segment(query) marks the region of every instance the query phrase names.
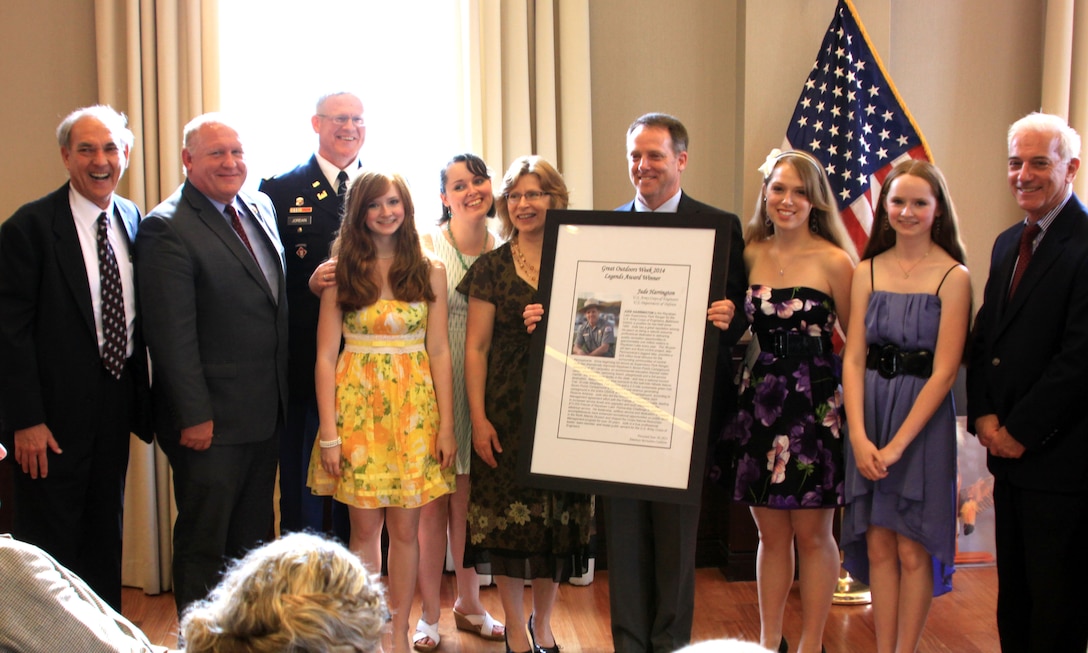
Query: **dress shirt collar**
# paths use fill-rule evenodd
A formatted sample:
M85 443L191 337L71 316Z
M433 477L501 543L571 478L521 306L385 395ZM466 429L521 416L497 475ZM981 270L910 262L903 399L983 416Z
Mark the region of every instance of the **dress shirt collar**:
M640 197L636 194L634 208L636 212L677 213L678 207L682 194L682 190L678 190L676 194L667 200L660 206L656 209L651 209L643 203Z
M100 208L94 203L80 194L75 188L70 186L69 189L69 204L73 213L73 217L77 224L92 224L96 222L100 214L105 211L110 218L112 227L112 221L115 221L114 203L112 195L109 206L104 209Z
M323 157L319 153L315 153L316 159L330 187L334 192L338 192L337 183L338 176L341 169ZM348 165L345 170L348 174L350 180L354 172L361 164L357 158L355 161Z
M1041 230L1033 243L1033 247L1037 247L1040 241L1054 221L1059 213L1063 210L1074 192L1071 184L1067 189L1064 199L1059 204L1040 219L1037 223ZM1025 217L1024 222L1025 225L1030 224Z

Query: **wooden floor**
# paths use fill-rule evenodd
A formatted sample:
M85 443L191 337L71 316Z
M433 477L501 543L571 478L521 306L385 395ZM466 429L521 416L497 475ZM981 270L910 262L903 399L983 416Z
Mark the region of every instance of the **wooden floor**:
M958 569L954 577L954 592L934 600L919 652L924 653L992 653L999 650L994 617L996 602L996 570L991 567ZM758 612L755 582L729 582L715 569L698 569L694 640L730 637L755 641L758 637ZM605 653L612 650L609 629L607 572L600 572L588 587L561 586L553 619L553 629L557 641L567 653ZM173 595L146 596L138 589L125 588L123 592L123 613L146 632L153 643L172 647L176 646L177 625ZM874 650L872 614L869 606L833 606L826 628L824 642L829 653L868 653ZM439 653L497 653L505 650L501 642L490 642L456 631L451 611L444 609L440 622L441 644ZM791 641L797 642L800 631L799 617L800 599L795 585L787 604L785 636ZM481 591L482 599L491 613L501 619L499 599L493 587ZM443 606L451 605L454 593L453 575L447 574L443 587ZM418 601L413 611L413 624L419 613Z

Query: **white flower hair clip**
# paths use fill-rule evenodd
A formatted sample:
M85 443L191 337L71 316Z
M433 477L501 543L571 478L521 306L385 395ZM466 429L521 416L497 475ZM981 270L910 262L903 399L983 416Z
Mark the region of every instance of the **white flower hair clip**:
M783 152L777 148L773 148L769 153L765 161L758 169L762 174L764 179L767 179L773 171L775 165L779 157Z

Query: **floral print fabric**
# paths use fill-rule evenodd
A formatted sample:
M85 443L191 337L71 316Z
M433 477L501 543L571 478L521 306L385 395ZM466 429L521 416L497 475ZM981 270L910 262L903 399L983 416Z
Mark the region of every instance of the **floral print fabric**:
M751 505L782 509L835 507L843 504L843 434L844 414L841 383L841 359L835 354L776 357L773 351L762 351L750 367L742 370L738 413L722 432L722 444L730 450L735 467L734 500ZM832 335L836 317L832 298L821 291L805 287L778 289L754 284L747 293L745 308L754 334L789 332L807 336Z
M468 516L468 558L479 563L489 560L493 574L526 578L550 577L559 581L570 575L572 559L575 573L584 568L586 548L593 528L594 504L590 495L525 487L517 482L516 473L521 447L521 409L529 363L530 337L521 318L524 307L534 300L535 290L517 275L509 244L481 256L465 276L457 290L496 306L488 364L485 397L485 411L495 430L504 452L494 454L499 465L493 469L479 460L474 460L470 471L472 483Z
M453 469L442 470L435 454L439 417L425 342L427 322L427 303L380 299L374 304L343 314L345 345L336 366L336 397L337 431L343 442L341 448L341 475L335 478L325 472L320 461L320 450L316 441L310 459L308 485L316 495L331 495L337 500L357 508L418 507L453 490Z

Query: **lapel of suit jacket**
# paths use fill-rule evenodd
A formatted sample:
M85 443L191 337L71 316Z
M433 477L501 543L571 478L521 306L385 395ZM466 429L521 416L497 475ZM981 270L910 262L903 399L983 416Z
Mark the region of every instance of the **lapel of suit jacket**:
M1075 218L1071 213L1075 197L1067 205L1051 224L1042 240L1033 254L1029 265L1022 276L1014 296L1007 299L1008 288L1019 251L1019 238L1024 228L1017 230L1011 253L1002 264L1001 278L1004 282L1001 287L1005 296L1005 308L1002 314L1001 328L1007 326L1024 307L1025 303L1031 298L1036 287L1044 281L1045 277L1061 256L1068 243L1069 235L1075 226Z
M76 229L69 199L69 184L66 183L62 188L54 193L55 204L53 214L52 228L55 238L55 253L58 265L75 299L86 326L94 336L97 344L97 335L86 265Z
M275 255L280 265L280 272L283 273L285 268L285 262L282 247L279 241L275 220L274 209L267 208L262 210L258 201L253 197L241 191L237 197L246 205L264 234L265 243Z
M276 302L262 270L254 257L241 241L238 235L228 223L226 218L207 197L191 185L190 181L186 180L182 193L199 220L205 225L243 266L249 275L260 287L272 303Z
M128 243L131 248L135 241L136 234L140 217L138 212L133 205L127 202L122 198L115 196L114 211L115 217L119 219L124 227L124 231L128 239Z
M677 212L699 212L699 205L682 191L681 192L681 196L677 206Z
M307 188L305 192L309 197L313 205L333 218L339 220L342 206L339 197L326 178L318 162L315 154L311 158L306 170Z

